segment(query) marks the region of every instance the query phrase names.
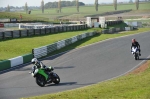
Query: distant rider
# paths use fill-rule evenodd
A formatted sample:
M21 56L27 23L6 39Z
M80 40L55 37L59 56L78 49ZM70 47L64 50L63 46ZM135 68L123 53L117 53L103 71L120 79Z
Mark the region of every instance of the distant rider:
M139 56L141 56L140 44L134 39L132 39L131 51L132 51L132 47L136 48L137 47L139 52Z
M33 65L34 65L38 68L45 69L45 73L50 72L54 70L54 68L50 66L49 67L45 66L42 62L37 60L37 58L33 58L31 61ZM50 81L51 80L49 76L48 80ZM49 74L48 73L48 75L49 75Z

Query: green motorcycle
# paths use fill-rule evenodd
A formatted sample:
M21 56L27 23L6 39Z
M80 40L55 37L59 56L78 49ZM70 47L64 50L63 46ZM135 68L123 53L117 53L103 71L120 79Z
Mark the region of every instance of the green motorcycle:
M52 71L55 69L50 69L52 70L48 69L45 69L37 68L37 66L33 66L32 69L33 70L29 73L35 78L35 80L37 84L38 85L42 87L46 86L45 85L45 84L56 83L54 84L59 84L60 83L60 79L58 75Z

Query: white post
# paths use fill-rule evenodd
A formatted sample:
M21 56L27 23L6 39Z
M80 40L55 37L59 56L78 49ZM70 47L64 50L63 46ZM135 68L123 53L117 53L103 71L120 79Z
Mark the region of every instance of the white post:
M88 27L92 27L91 17L87 17L87 25Z

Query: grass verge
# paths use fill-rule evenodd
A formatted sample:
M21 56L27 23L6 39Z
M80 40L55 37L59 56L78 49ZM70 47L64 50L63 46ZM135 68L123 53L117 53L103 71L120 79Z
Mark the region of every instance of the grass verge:
M96 84L84 87L71 90L57 93L44 95L40 96L31 97L27 98L21 98L24 99L150 99L150 79L148 79L150 76L150 68L148 68L145 72L141 72L137 74L133 73L117 78L113 80L106 81ZM90 44L101 41L101 40L105 40L105 39L117 37L126 35L138 33L142 32L147 31L150 29L148 28L140 28L139 30L133 31L125 32L118 34L105 34L97 35L93 38L87 38L76 43L71 45L71 46L61 49L61 51L70 50L68 49L76 48ZM148 67L150 67L150 61L148 61Z
M0 61L1 61L11 58L15 57L29 53L31 53L33 48L35 48L43 46L50 44L51 44L60 40L69 38L83 33L92 31L92 29L88 29L86 30L79 31L69 32L64 32L56 34L54 34L40 35L29 37L25 37L13 39L0 40L0 55L4 56L2 57L0 57Z

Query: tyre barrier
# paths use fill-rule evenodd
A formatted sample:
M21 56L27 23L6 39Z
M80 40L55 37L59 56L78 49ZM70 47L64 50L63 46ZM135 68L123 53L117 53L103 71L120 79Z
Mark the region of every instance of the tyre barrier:
M8 31L0 32L0 41L2 39L15 38L24 37L37 35L41 35L53 33L57 33L71 31L76 31L80 30L87 29L87 25L86 24L84 25L77 25L63 26L58 26L60 27L57 26L48 28L40 29L32 29L32 28L25 30L20 30Z
M84 33L80 35L75 36L71 38L59 41L55 43L45 46L44 46L37 48L32 49L32 53L35 58L40 58L46 56L50 53L56 50L58 50L64 47L76 42L90 36L92 36L96 34L96 32L92 32L88 33Z
M68 39L62 40L49 45L44 46L37 48L32 49L32 53L26 54L22 56L15 57L7 60L1 61L0 62L0 71L1 71L15 67L26 63L29 63L33 57L40 58L46 56L50 53L56 50L58 50L62 48L78 41L87 37L92 36L96 34L96 32L89 32L91 33L86 33L72 37Z
M102 33L105 34L111 34L116 33L122 31L126 30L125 29L125 27L119 27L121 28L116 28L106 29L102 30Z

